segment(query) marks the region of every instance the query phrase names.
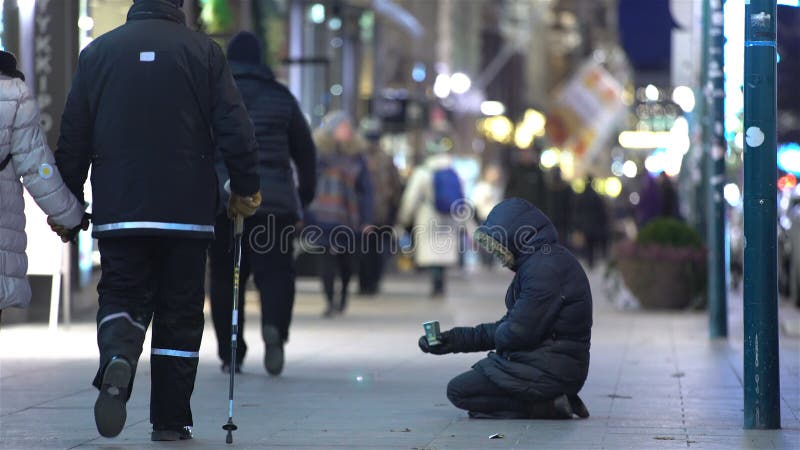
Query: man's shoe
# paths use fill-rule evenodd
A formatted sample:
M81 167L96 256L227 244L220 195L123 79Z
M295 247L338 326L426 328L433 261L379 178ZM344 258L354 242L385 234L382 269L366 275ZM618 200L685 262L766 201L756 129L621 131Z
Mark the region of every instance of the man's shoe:
M554 399L538 402L532 405L530 412L530 418L534 419L559 420L572 419L573 411L567 396L562 394L562 395Z
M265 325L262 331L262 336L265 343L265 349L264 364L265 368L270 375L277 376L281 374L284 364L284 343L277 328L270 325Z
M173 441L193 439L192 430L191 426L186 426L177 428L173 428L154 426L151 435L151 441Z
M230 374L230 364L228 363L223 363L221 367L221 369L222 373L226 374ZM241 363L237 363L235 371L236 375L237 374L241 373Z
M114 437L120 434L125 424L127 416L126 410L127 394L132 375L132 367L128 361L120 357L114 357L105 368L99 394L94 407L94 416L98 432L105 437Z
M587 408L583 402L577 394L571 394L567 396L572 410L579 418L588 418L590 415Z

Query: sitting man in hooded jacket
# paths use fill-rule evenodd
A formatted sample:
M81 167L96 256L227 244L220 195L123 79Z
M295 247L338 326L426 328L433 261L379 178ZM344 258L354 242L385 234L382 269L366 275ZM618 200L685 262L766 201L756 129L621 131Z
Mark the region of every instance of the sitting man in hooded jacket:
M550 220L537 208L523 199L513 198L498 204L490 213L486 221L475 233L475 241L498 257L504 265L516 273L505 297L507 312L500 321L469 327L458 327L442 332L439 345L430 346L423 335L418 343L423 352L439 355L451 353L490 351L487 357L479 361L468 371L450 380L446 395L456 407L467 410L471 418L518 419L566 419L590 416L578 394L588 375L592 316L592 299L588 280L580 264L570 252L558 243L558 236Z

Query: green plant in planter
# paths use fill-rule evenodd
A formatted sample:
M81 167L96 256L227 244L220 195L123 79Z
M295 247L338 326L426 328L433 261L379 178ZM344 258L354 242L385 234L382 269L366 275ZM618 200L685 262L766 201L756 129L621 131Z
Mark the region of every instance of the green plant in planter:
M670 218L661 218L652 221L645 225L639 233L637 240L641 245L653 244L671 247L681 247L702 248L703 244L702 239L696 231L684 223L676 219Z
M657 309L678 309L686 307L694 301L695 305L701 304L705 290L706 278L706 252L701 238L691 227L675 219L669 218L660 218L652 221L643 227L636 241L628 241L620 243L615 250L617 265L627 286L639 300L643 307Z

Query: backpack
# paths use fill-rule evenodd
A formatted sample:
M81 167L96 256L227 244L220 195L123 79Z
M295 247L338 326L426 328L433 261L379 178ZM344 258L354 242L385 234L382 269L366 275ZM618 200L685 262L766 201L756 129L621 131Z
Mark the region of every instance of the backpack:
M360 224L358 196L356 189L356 182L361 168L356 162L342 157L337 157L330 161L325 161L321 164L318 174L315 198L309 209L315 223L323 225L343 225L351 227L356 227Z
M463 199L463 193L460 180L456 172L451 168L435 170L433 177L434 203L436 211L443 214L449 214L453 204Z

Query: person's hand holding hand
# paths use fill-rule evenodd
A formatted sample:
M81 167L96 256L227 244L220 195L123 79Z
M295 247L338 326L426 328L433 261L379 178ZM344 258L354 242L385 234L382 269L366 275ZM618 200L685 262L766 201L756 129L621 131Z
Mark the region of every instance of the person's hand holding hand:
M91 215L85 212L81 222L78 226L71 229L57 223L50 217L47 218L47 222L53 232L55 232L61 239L63 243L74 242L74 241L81 230L87 230L90 223Z

